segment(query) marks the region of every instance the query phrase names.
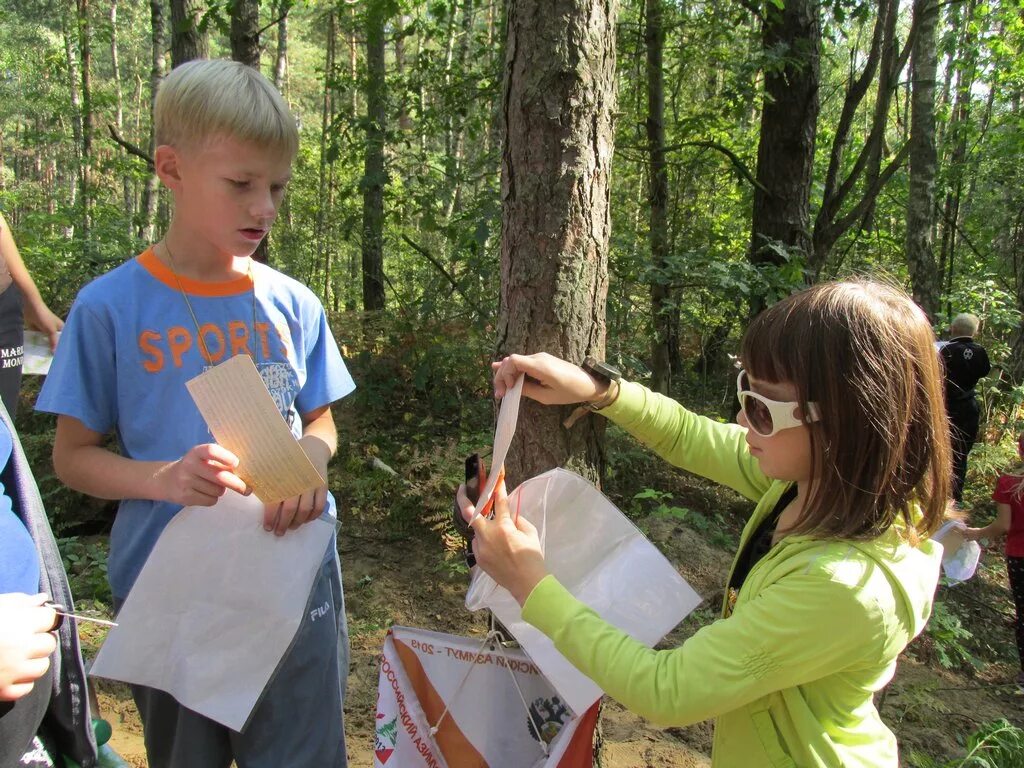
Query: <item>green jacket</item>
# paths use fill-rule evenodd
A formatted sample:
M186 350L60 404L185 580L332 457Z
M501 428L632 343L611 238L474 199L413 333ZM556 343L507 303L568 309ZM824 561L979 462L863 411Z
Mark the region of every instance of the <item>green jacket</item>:
M863 542L788 536L779 541L751 570L730 612L726 597L721 619L705 626L678 648L656 652L631 639L571 596L551 575L537 585L524 606L523 618L552 638L558 650L620 703L659 725L683 725L717 717L712 763L715 768L898 766L897 743L874 707L873 694L892 680L898 654L924 627L929 616L941 558L941 547L930 541L911 547L894 527L876 540ZM602 412L675 465L728 486L758 503L742 534L740 549L790 484L765 478L747 449L743 428L697 416L671 400L624 381L618 401Z

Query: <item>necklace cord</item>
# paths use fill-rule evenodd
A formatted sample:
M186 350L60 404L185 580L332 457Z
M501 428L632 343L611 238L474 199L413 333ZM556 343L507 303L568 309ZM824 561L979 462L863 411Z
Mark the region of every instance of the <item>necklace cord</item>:
M197 316L184 288L172 253L164 239L160 243L167 255L168 263L180 293L196 328L198 344L205 362L209 365L213 365L213 359L206 345ZM252 289L252 336L254 355L254 360L262 361L262 356L259 350L258 333L256 325L256 302L255 281L251 256L248 261L247 275L249 278Z

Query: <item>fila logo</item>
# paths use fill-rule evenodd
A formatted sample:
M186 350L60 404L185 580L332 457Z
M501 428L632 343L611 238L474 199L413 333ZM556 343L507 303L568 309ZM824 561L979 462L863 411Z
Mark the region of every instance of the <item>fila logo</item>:
M310 612L310 618L313 623L318 619L323 617L330 612L330 603L326 601L323 605L313 608Z

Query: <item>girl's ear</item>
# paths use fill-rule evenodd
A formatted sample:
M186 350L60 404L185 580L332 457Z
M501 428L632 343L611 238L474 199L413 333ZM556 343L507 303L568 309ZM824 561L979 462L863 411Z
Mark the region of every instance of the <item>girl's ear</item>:
M155 148L154 159L154 167L156 173L164 185L173 191L178 191L181 184L180 154L172 145L160 145Z

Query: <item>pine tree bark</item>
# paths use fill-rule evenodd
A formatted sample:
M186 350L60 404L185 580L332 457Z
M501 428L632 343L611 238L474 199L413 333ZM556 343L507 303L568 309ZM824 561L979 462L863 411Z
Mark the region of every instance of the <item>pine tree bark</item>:
M756 176L758 183L754 190L750 260L755 265L783 263L783 251L809 256L811 252L810 221L810 196L819 105L820 53L821 36L818 3L813 0L788 0L781 9L770 2L765 3L761 49L775 57L784 56L785 62L766 71ZM751 316L764 308L765 296L752 295L750 305Z
M367 86L366 148L363 180L362 261L363 311L383 310L385 306L383 255L383 237L384 215L383 194L386 178L384 157L386 112L385 59L385 27L387 8L387 0L367 0L366 11Z
M207 58L209 49L206 34L199 29L199 22L202 16L202 0L170 0L172 69L187 61L199 58Z
M589 354L603 359L605 348L605 302L608 284L607 264L610 228L609 180L614 141L612 119L615 102L615 31L617 4L614 0L508 0L505 92L503 118L506 138L502 156L501 183L502 206L501 287L497 346L498 355L546 351L577 363ZM520 426L505 466L511 487L551 467L566 466L597 482L602 466L603 418L589 416L567 431L561 424L572 408L545 407L525 400L520 413Z
M260 69L259 10L259 0L232 0L231 6L232 10L230 22L230 35L231 55L232 59L255 69Z
M917 20L917 33L911 56L911 118L907 218L906 255L914 299L933 320L937 318L941 281L933 248L934 242L935 183L937 172L937 156L935 130L935 102L937 61L936 32L939 9L937 0L914 0L913 13Z

